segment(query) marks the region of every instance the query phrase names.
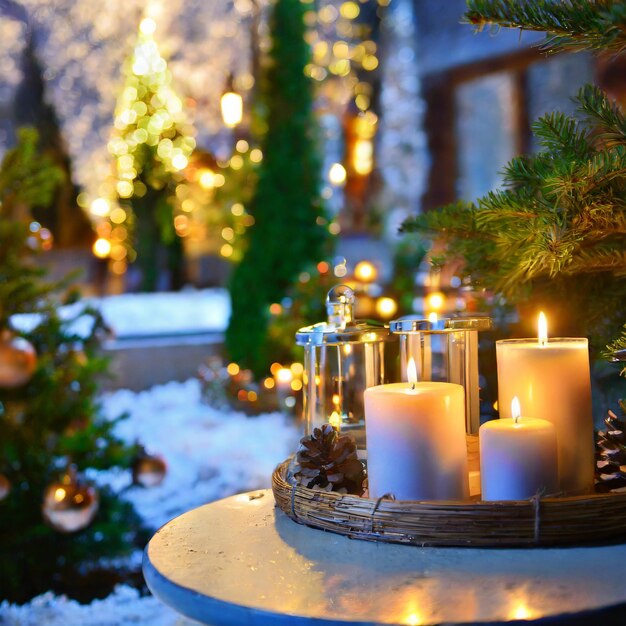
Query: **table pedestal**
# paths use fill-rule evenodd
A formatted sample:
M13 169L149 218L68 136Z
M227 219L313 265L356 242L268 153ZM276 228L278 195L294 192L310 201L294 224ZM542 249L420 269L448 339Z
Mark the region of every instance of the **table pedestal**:
M166 524L149 542L144 556L144 573L149 588L161 600L186 616L212 626L359 626L499 623L534 619L541 624L624 626L626 617L626 544L571 548L511 549L425 548L360 541L298 525L274 507L272 492L264 490L234 496L190 511Z

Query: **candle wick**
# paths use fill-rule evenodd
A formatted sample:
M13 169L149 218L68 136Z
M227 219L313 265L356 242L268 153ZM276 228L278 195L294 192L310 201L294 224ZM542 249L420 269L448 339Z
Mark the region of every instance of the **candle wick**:
M411 382L411 388L410 386L411 391L414 391L416 386L416 383L415 382Z
M513 417L514 423L515 424L517 425L519 421L520 417L520 415L516 415Z

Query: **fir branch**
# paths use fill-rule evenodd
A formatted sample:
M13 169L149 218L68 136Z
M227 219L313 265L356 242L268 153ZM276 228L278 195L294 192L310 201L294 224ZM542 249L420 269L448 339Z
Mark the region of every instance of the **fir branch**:
M603 352L603 357L612 362L626 362L626 325L624 325L621 332L621 335L615 339L615 340L608 344ZM626 366L625 364L620 373L622 376L626 376ZM620 402L624 411L624 405Z
M592 124L596 125L595 134L609 145L623 144L626 139L626 121L623 114L617 104L611 101L606 94L596 86L589 84L582 87L575 98L579 103L578 110L585 115Z
M533 133L540 141L540 145L550 152L557 152L562 155L570 155L575 158L584 158L588 156L591 150L588 133L585 129L580 129L578 121L573 118L560 112L553 112L540 117L532 126Z
M626 5L621 0L598 0L594 3L587 0L468 0L465 21L481 30L487 26L514 28L548 33L541 49L550 52L556 52L564 49L577 50L606 50L619 53L626 48Z

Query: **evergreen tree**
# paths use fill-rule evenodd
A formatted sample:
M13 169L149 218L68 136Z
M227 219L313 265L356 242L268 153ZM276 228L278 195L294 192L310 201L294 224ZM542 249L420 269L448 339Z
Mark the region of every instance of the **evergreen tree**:
M138 42L126 66L126 81L117 105L113 136L108 146L115 159L115 192L117 200L125 213L124 219L113 222L112 236L120 244L131 230L135 249L128 254L131 260L136 257L136 262L141 272L141 290L154 292L159 286L159 276L165 271L169 271L170 287L175 288L182 286L182 243L174 228L173 199L177 183L182 180L181 171L187 166L189 157L195 146L193 130L186 120L181 99L174 92L171 85L172 78L164 58L160 55L153 35L156 25L152 19L148 18L141 21ZM124 229L115 229L121 223Z
M532 126L542 148L537 155L516 157L504 168L504 189L492 192L472 203L458 203L411 218L403 226L404 230L425 232L444 241L447 247L439 262L461 258L464 263L464 271L477 287L489 289L514 304L546 307L558 317L560 331L590 337L593 348L599 348L618 333L626 316L626 120L620 108L596 87L589 85L581 89L576 99L582 119L578 120L557 112L545 115ZM626 4L622 2L586 2L579 0L564 2L514 2L507 0L469 0L466 20L477 25L493 24L548 31L545 48L552 51L562 49L621 50L626 43Z
M231 282L232 314L226 336L226 345L232 359L260 375L268 370L271 358L267 335L270 304L281 300L300 272L312 262L317 262L321 257L328 232L319 193L320 173L311 81L304 74L304 68L309 60L310 51L305 39L304 15L307 7L299 0L278 0L273 8L270 25L272 42L266 76L261 85L261 98L266 111L267 131L262 142L263 160L259 170L257 188L250 204L250 212L256 222L249 230L248 247L240 264L235 270Z
M59 477L69 462L75 464L79 471L129 465L136 451L125 445L111 433L115 424L102 416L95 398L97 378L106 371L106 363L98 354L98 343L104 327L99 313L76 304L76 295L67 290L65 284L46 283L43 270L34 264L33 256L40 244L32 227L30 208L49 206L63 171L38 153L36 131L22 130L16 147L7 152L0 170L0 578L0 599L23 601L46 590L63 588L76 574L78 565L129 552L140 526L131 505L120 500L107 489L100 489L99 511L91 524L76 532L64 534L44 523L42 512L44 493ZM25 371L24 343L14 343L20 337L30 342L29 371ZM74 304L62 318L57 308L62 304ZM30 318L19 320L19 314L33 314ZM80 319L83 331L79 332L76 324Z

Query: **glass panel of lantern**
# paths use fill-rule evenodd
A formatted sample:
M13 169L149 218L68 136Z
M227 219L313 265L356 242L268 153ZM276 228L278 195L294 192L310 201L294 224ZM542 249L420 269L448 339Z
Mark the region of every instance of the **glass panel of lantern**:
M468 434L477 434L480 424L479 379L478 368L478 331L491 329L491 319L487 317L456 316L428 320L410 316L390 322L390 330L400 338L401 379L407 381L406 369L409 359L413 359L416 366L418 380L448 382L460 384L465 388L466 410L466 430Z
M385 326L355 320L353 316L356 299L353 290L343 284L330 289L327 298L328 321L302 328L296 334L296 343L304 347L303 415L305 435L311 434L314 428L330 423L343 433L351 435L355 440L360 458L366 459L365 421L363 399L364 390L369 387L385 383L395 379L394 370L397 363L397 339Z

